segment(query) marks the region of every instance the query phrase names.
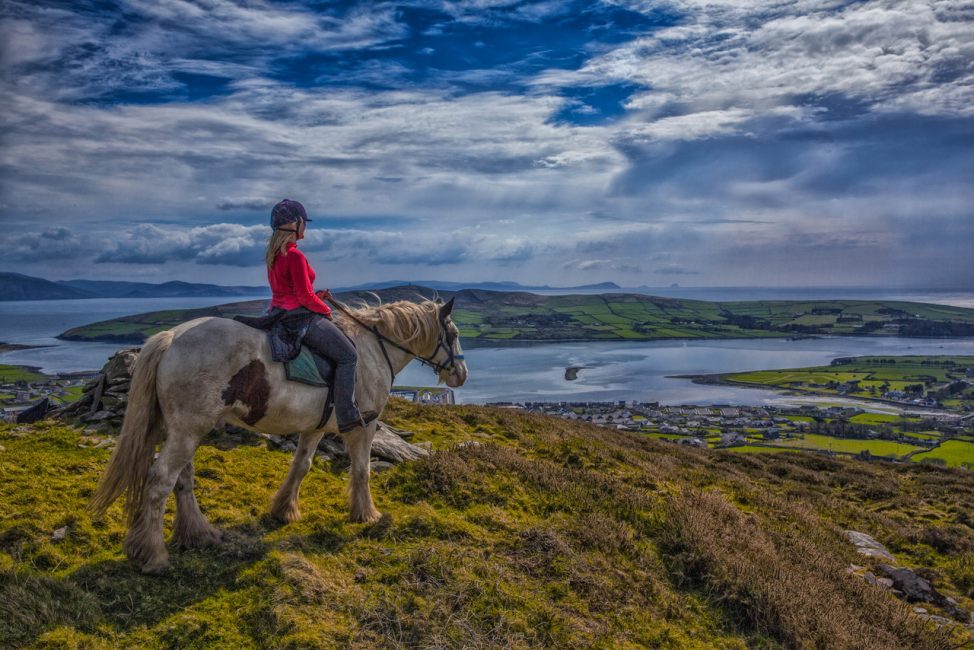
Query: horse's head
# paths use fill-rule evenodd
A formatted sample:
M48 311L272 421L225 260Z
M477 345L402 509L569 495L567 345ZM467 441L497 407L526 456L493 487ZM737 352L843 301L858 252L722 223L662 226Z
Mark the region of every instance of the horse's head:
M437 373L439 380L451 388L455 388L463 385L467 379L468 373L460 342L459 331L457 327L453 322L451 316L455 298L451 298L447 303L440 305L437 311L438 330L436 347L430 357L438 366Z

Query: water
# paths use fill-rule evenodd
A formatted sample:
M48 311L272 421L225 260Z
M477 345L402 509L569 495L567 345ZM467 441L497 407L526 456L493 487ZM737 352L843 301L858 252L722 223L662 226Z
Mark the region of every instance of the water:
M780 402L780 396L773 391L695 384L685 379L667 378L671 375L713 373L825 365L839 356L925 354L974 355L974 339L911 339L850 337L789 341L781 339L753 340L555 343L498 347L478 347L465 350L470 375L465 386L456 391L457 402L478 403L493 401L658 401L663 404L707 404L762 405ZM398 378L399 385L425 385L432 381L432 371L412 363ZM583 366L574 382L564 379L567 366Z
M481 403L491 401L608 401L623 400L658 401L664 404L715 404L760 405L779 402L781 396L771 391L693 384L689 380L666 378L670 375L697 374L822 365L839 356L923 354L974 355L974 339L913 339L848 337L789 341L781 339L751 340L559 343L511 345L467 348L466 353L470 376L466 385L455 391L458 403ZM47 373L96 370L123 344L66 342L52 338L68 328L125 315L157 310L208 306L227 302L227 298L154 298L0 302L0 342L52 346L0 354L0 363L38 366ZM436 383L432 372L415 362L398 377L397 385L430 385ZM564 373L567 366L583 366L576 381L565 381ZM239 300L267 298L256 296L235 298Z
M88 343L61 341L54 337L68 329L90 323L134 314L171 309L204 307L248 300L267 299L267 296L234 297L132 298L29 301L0 301L0 341L28 345L41 345L49 347L15 351L0 354L0 363L37 366L48 373L98 370L114 352L126 346L115 343Z

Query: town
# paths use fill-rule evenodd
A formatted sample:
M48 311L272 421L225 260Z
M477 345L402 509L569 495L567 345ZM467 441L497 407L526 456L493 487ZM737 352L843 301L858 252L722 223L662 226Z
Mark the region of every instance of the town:
M795 407L718 405L710 406L666 406L655 402L617 401L610 402L495 402L488 405L504 408L513 408L571 420L584 421L600 426L642 433L652 437L697 447L738 447L742 446L803 449L815 451L857 454L870 449L870 440L879 443L872 455L898 457L935 448L945 440L968 437L974 432L974 415L959 415L941 412L902 416L872 413L856 407L807 405ZM898 443L904 453L884 453L889 446L882 443ZM853 451L841 441L862 440L861 449ZM805 444L808 440L819 444Z

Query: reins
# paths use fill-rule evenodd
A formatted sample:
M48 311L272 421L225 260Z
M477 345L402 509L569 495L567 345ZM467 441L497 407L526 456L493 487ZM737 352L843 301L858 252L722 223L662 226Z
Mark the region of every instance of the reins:
M434 357L441 347L445 349L449 356L448 364L440 364L432 359L419 355L381 333L376 326L367 324L353 314L348 307L333 297L326 299L336 308L365 329L369 331L377 338L379 345L390 371L391 379L394 385L396 375L393 365L384 344L387 343L417 359L424 365L428 366L436 372L448 371L455 366L456 359L462 359L464 355L454 355L452 350L443 344L442 340L438 337L437 346L433 353Z

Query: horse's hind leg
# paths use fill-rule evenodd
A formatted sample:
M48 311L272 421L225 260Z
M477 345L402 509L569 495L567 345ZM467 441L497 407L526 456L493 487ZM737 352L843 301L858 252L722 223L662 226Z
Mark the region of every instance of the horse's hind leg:
M291 523L299 520L301 516L298 506L298 495L300 484L312 466L312 460L314 452L325 431L320 431L301 433L298 446L284 482L273 499L270 510L270 515L282 523Z
M184 467L178 476L175 487L176 511L172 539L180 548L193 548L215 544L222 541L222 532L216 527L209 523L201 511L194 494L194 464L191 459Z
M366 428L358 427L345 435L345 443L349 453L351 462L349 492L349 497L352 521L359 522L373 523L379 520L381 515L374 505L371 495L369 484L371 447L377 423L372 421Z

